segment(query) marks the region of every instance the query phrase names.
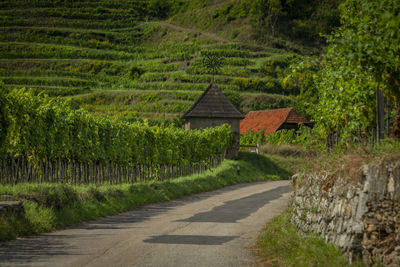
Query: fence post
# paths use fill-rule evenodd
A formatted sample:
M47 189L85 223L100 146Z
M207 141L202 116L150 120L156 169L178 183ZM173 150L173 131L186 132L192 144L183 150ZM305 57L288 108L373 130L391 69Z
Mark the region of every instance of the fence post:
M378 86L376 89L376 102L377 108L376 113L377 133L377 141L378 143L382 140L384 139L384 114L384 97L382 91L381 91Z

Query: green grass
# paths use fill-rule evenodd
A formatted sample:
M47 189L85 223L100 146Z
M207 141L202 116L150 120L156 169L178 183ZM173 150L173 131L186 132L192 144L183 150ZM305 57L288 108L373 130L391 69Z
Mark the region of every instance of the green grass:
M147 183L115 185L89 186L75 186L63 184L19 184L12 186L0 186L0 195L7 194L23 201L26 213L24 217L18 217L13 215L0 217L0 241L9 240L18 237L63 228L76 223L126 211L145 204L163 201L167 201L188 195L212 190L239 183L272 180L288 179L292 174L291 168L283 164L288 159L250 153L241 153L239 161L226 160L218 167L199 174L167 181L154 181ZM235 174L237 164L241 167L240 175Z
M290 212L287 212L282 215L274 218L271 222L266 225L258 239L258 250L261 263L266 266L302 266L306 267L311 266L332 267L353 266L364 266L361 261L357 261L353 264L349 265L346 258L342 255L341 251L332 244L326 244L323 239L312 233L304 234L300 234L295 226L289 222Z

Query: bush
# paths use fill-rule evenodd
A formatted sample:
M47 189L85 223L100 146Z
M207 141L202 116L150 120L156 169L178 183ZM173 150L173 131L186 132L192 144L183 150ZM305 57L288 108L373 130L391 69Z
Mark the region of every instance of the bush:
M260 148L260 153L272 155L278 155L286 157L295 157L304 158L308 157L316 155L314 154L316 153L312 150L307 150L301 145L283 144L279 145L275 145L267 143L263 144Z
M234 84L238 86L241 92L242 91L259 92L274 93L285 93L285 92L282 88L281 84L275 79L271 78L264 79L254 78L234 78Z
M257 110L272 109L289 107L293 106L293 99L290 97L282 95L257 94L252 94L254 95L243 96L242 107L244 112L246 113L253 110Z
M150 0L150 3L148 8L149 12L149 14L153 16L154 17L162 19L166 18L169 14L171 7L171 1L167 0Z
M271 57L264 61L261 67L260 68L260 72L265 75L270 75L274 77L282 76L282 72L289 68L290 65L296 60L297 56L294 54L279 54L281 55L276 55Z
M276 145L287 144L301 145L307 148L315 148L325 144L324 143L325 140L320 137L317 131L307 126L301 125L298 130L292 129L288 130L284 129L268 135L267 139L267 143Z
M129 77L134 80L137 80L144 72L145 71L140 68L136 66L132 66L129 71Z
M251 131L251 130L243 134L241 134L240 139L240 143L246 145L253 145L262 144L266 142L266 138L264 134L264 131L261 130L257 131Z

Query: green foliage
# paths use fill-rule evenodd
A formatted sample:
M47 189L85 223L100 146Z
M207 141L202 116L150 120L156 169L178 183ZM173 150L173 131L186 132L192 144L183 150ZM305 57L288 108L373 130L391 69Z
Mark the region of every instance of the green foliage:
M274 94L251 94L243 97L242 106L243 111L246 113L253 110L275 109L278 108L291 107L293 106L295 102L293 98L289 96L280 95Z
M77 87L57 88L50 88L42 87L40 88L32 88L31 90L34 92L38 94L42 92L51 97L64 96L70 96L74 95L88 93L92 91L87 87L81 88Z
M125 102L121 108L119 103L74 101L76 107L80 105L89 112L135 120L139 117L154 119L179 117L207 86L210 80L214 79L221 89L229 90L235 105L238 109L249 110L262 107L286 107L291 102L282 96L275 96L273 101L268 95L264 104L259 98L253 103L240 101L248 96L244 92L262 92L280 94L289 94L293 92L282 88L281 78L286 71L290 56L286 51L264 46L246 43L251 38L248 25L252 1L223 1L216 6L213 1L154 0L110 1L106 0L73 2L67 1L29 1L23 0L16 3L10 1L0 2L0 76L8 88L23 87L32 88L37 92L43 91L50 96L62 96L81 95L83 99L86 93L106 90L112 92L132 91L183 92L192 96L184 102L178 97L164 97L147 105L145 100L136 97L130 102ZM167 16L174 16L167 22L175 24L174 18L192 16L189 20L207 24L212 28L194 27L192 23L171 26L157 19ZM223 64L218 63L216 68L209 68L201 63L206 54L223 60ZM221 41L230 32L235 32L237 43ZM283 40L280 47L287 49L288 42ZM220 33L218 27L227 25ZM240 37L244 34L248 37L245 41ZM230 27L231 22L241 26ZM29 9L23 7L28 5L33 7ZM239 91L240 98L234 91Z
M39 58L51 58L70 59L70 58L111 60L126 60L135 58L135 54L127 52L111 50L107 51L100 51L95 49L87 48L82 48L70 46L63 46L50 44L28 43L4 43L0 45L0 56L3 58Z
M264 134L264 131L261 130L257 131L250 131L252 130L240 135L240 143L246 145L255 145L260 144L260 145L266 142L267 140Z
M235 107L237 110L241 111L242 109L242 98L238 92L231 90L224 90L223 92L225 95Z
M325 135L335 132L339 128L341 131L342 140L350 139L358 139L360 132L367 136L370 127L374 125L375 105L375 92L377 84L371 80L371 77L362 72L350 69L335 62L326 65L316 78L316 85L318 89L318 93L319 103L312 109L315 111L317 122L321 125Z
M129 71L129 77L134 80L138 79L144 72L143 70L136 66L132 66Z
M212 18L215 20L220 21L223 23L221 24L226 24L239 18L244 18L248 12L245 11L241 5L237 3L235 4L231 2L227 2L221 7L223 8L216 8L213 13Z
M318 116L316 112L316 107L318 104L319 98L319 94L315 79L317 73L321 67L320 59L313 57L304 57L302 60L294 63L290 66L290 72L282 80L283 89L296 95L296 99L293 104L294 109L307 118L312 119Z
M266 141L271 144L277 145L286 144L298 144L302 145L306 148L315 148L322 145L324 140L322 136L318 135L318 128L312 128L302 125L298 130L290 129L292 130L285 130L285 129L277 131L274 133L268 135Z
M154 163L155 164L177 164L202 161L212 156L219 154L231 144L232 138L230 127L226 125L211 129L188 131L171 127L164 128L154 127L139 123L129 123L105 118L92 116L82 110L73 110L65 103L59 99L52 99L48 97L36 96L31 91L23 90L12 90L8 95L10 109L9 115L11 122L5 142L5 151L17 155L24 155L34 162L50 159L64 158L88 162L98 161L105 162L113 162L121 165Z
M342 24L337 31L328 38L329 45L326 55L319 60L309 59L293 67L292 72L284 81L284 87L289 88L299 87L300 91L299 101L303 107L298 109L314 119L317 124L318 136L327 136L340 130L340 143L344 144L353 141L359 142L366 139L375 123L375 93L377 86L382 89L388 99L394 99L398 104L400 97L400 81L399 76L400 60L396 55L400 51L398 46L399 40L399 30L397 26L399 21L397 14L400 9L399 1L356 0L358 1L344 1L340 7ZM400 121L396 118L395 123Z
M149 9L148 7L150 15L162 19L166 18L169 14L171 6L171 1L165 0L150 0Z
M209 72L210 73L214 75L219 73L220 70L224 64L224 58L219 55L219 54L208 51L202 51L202 57L203 55L202 63L203 67L205 67Z
M400 23L400 19L398 15L400 11L400 2L395 0L386 0L382 1L374 0L362 0L352 1L348 0L343 3L340 8L341 12L342 25L335 34L329 39L330 43L329 54L336 59L345 59L344 65L350 64L354 68L358 68L374 76L376 80L382 84L389 97L394 97L400 102L400 57L398 56L400 52L399 41L400 43L400 30L398 26Z
M327 34L331 32L333 28L339 25L338 6L339 0L328 1L310 0L294 0L290 1L274 0L246 0L241 3L250 7L250 16L253 20L253 28L256 34L259 39L268 39L268 35L279 35L285 38L290 38L303 40L307 42L321 42L320 34Z
M6 89L4 84L1 80L0 83L0 151L3 146L5 142L5 139L7 135L7 130L10 123L8 115L8 108L9 110L8 103Z
M400 31L398 26L400 22L399 14L400 10L400 2L393 0L377 1L379 0L358 0L356 1L344 1L340 8L341 12L342 25L335 34L330 37L328 55L332 62L339 62L341 69L349 69L357 74L361 73L365 80L371 81L370 85L376 82L384 92L387 98L394 99L396 106L396 117L393 125L392 134L400 139L400 60L399 53ZM363 83L359 83L358 88L364 95L371 95L371 86L365 86Z
M346 258L342 255L341 251L332 244L327 244L319 237L312 233L302 234L299 233L295 225L290 223L290 213L287 212L282 215L274 218L272 222L268 223L261 234L258 239L259 250L261 257L267 259L271 265L276 266L348 266L363 266L362 262L358 260L353 264L349 265Z
M279 17L283 14L283 10L281 0L257 0L252 2L253 4L251 12L254 14L257 19L257 28L259 28L259 34L262 37L266 30L270 32L274 37L275 33L276 27Z
M270 77L271 78L266 78L262 79L258 78L234 78L234 84L238 86L240 91L254 92L258 92L273 93L277 94L281 93L281 94L285 93L280 84L277 80Z
M270 57L262 63L260 70L264 75L269 75L275 77L281 76L285 76L285 72L289 67L292 63L296 62L296 61L298 57L296 54L281 54L279 55L275 55Z

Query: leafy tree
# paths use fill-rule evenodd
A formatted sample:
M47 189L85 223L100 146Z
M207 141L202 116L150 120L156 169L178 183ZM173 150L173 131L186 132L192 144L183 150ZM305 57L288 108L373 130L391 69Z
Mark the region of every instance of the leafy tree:
M144 72L143 70L136 66L132 66L129 71L129 77L135 80L139 78Z
M257 25L261 30L267 28L273 37L275 35L275 31L278 20L278 19L283 13L281 2L281 0L258 0L254 2L253 7L253 13L256 14L257 20Z
M167 17L168 17L171 7L171 1L165 0L150 0L149 7L148 9L151 16L152 15L154 17L163 19Z
M300 61L295 63L290 66L290 72L287 76L282 79L283 88L291 93L296 95L296 101L293 101L294 109L299 112L308 119L312 119L316 112L316 108L319 102L319 94L318 89L316 83L315 77L321 67L321 63L319 58L315 57L305 57Z
M386 97L394 100L396 104L396 118L392 130L393 136L400 137L400 26L400 1L396 0L345 0L340 7L342 25L335 34L329 38L329 47L328 54L332 61L339 62L341 66L355 70L364 72L367 76L369 75L378 82ZM353 84L360 90L365 89L360 81L358 84Z
M203 58L202 60L202 64L213 76L213 80L215 75L220 71L225 62L224 58L216 53L215 53L208 51L202 51Z
M248 13L253 21L253 27L256 34L256 38L265 39L270 39L265 35L269 34L273 36L279 35L279 37L288 37L292 40L293 38L308 42L323 42L326 40L319 34L329 34L333 28L339 26L338 6L339 0L241 0L242 9L246 10L249 9Z
M369 75L362 71L352 69L347 66L343 66L340 62L331 61L324 64L322 71L316 77L314 81L316 90L318 97L318 104L311 107L314 113L314 118L322 127L318 129L323 131L322 135L326 136L335 132L339 129L343 142L349 139L357 139L369 135L368 129L370 129L374 122L375 106L375 89L377 85L375 81L373 81Z

